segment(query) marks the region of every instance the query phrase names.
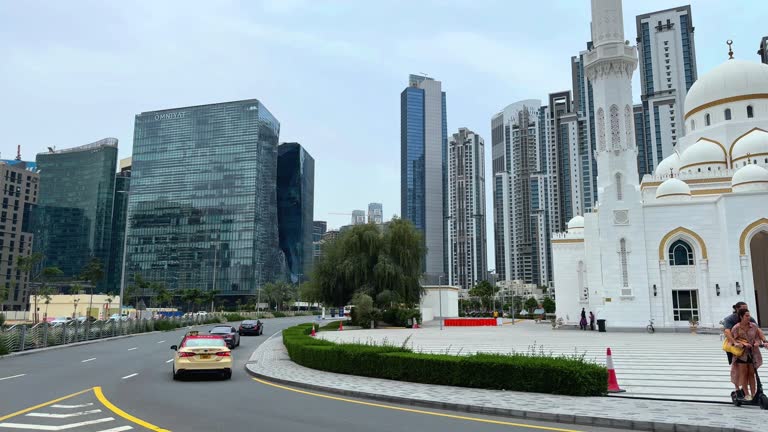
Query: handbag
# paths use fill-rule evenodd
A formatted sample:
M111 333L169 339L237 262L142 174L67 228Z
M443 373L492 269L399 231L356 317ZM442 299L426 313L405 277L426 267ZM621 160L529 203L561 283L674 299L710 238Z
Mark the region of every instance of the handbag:
M737 357L741 357L744 353L744 348L742 347L738 347L734 345L731 344L727 338L723 341L722 348L723 350Z

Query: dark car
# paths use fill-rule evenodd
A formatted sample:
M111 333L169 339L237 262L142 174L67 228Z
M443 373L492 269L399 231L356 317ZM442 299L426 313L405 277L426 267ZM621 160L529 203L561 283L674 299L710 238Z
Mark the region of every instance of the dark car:
M241 322L239 329L239 335L254 335L258 336L263 334L263 323L259 320L245 320Z
M213 335L218 335L223 337L228 347L232 349L240 345L240 336L237 330L233 327L226 325L221 325L215 327L208 332Z

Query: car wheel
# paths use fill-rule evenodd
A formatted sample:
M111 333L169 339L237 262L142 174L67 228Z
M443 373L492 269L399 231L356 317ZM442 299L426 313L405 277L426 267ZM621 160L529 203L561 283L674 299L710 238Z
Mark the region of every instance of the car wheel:
M176 373L175 368L175 366L172 371L172 377L174 381L176 381L180 380L180 376Z
M225 371L224 373L223 371L222 378L225 380L230 380L232 375L232 372L230 371Z
M236 347L237 345L239 348L240 344L240 338L238 338L237 343Z

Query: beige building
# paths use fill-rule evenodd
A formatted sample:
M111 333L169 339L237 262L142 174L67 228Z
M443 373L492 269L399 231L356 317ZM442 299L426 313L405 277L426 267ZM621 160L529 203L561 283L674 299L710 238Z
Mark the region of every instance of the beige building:
M32 315L35 307L35 297L37 297L37 305L39 316L41 320L66 317L75 318L86 316L89 309L90 294L77 294L73 295L52 295L47 303L43 296L32 296L30 299L30 310L26 318L31 321L33 319ZM100 319L105 319L118 312L120 303L119 296L111 296L100 294L94 294L90 310L90 315L95 318Z
M28 275L20 272L17 268L17 258L31 254L33 236L31 232L26 231L29 221L24 219L29 215L30 208L37 202L39 175L25 162L17 160L11 161L0 161L0 199L2 207L0 209L0 286L7 295L0 298L0 310L24 310L28 297Z

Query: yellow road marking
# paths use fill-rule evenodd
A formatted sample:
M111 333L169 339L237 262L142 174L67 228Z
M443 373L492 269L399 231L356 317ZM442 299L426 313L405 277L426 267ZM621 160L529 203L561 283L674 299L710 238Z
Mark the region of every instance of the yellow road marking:
M125 412L110 402L104 395L100 386L95 386L93 390L96 397L104 406L115 414L123 418L124 419L144 427L150 430L158 432L171 432L169 431L137 418Z
M18 411L4 416L0 417L0 421L2 421L46 406L54 404L59 402L91 391L91 388L89 388L84 390L43 403L27 408Z
M435 412L394 406L370 402L361 401L311 392L306 391L276 384L256 378L251 379L262 384L306 395L344 402L380 408L440 417L469 421L492 424L507 426L519 427L542 430L560 432L582 432L577 430L550 427L494 420Z

